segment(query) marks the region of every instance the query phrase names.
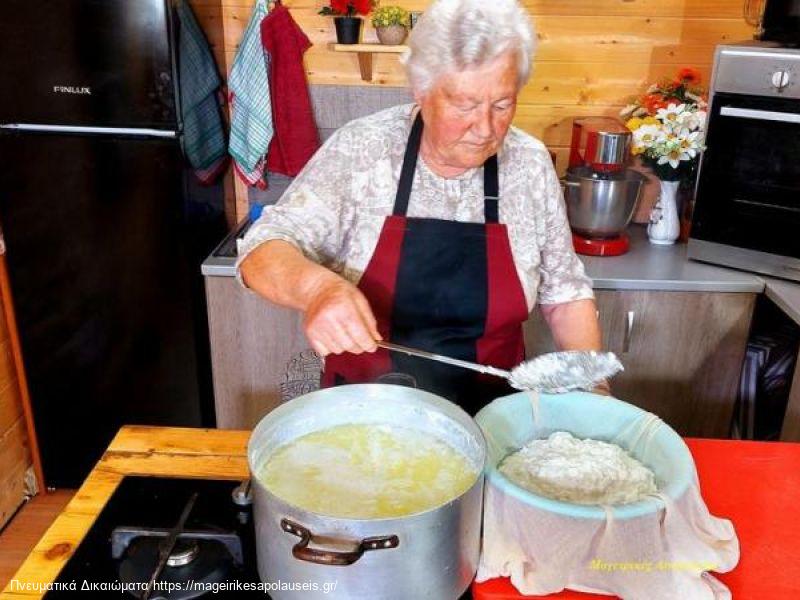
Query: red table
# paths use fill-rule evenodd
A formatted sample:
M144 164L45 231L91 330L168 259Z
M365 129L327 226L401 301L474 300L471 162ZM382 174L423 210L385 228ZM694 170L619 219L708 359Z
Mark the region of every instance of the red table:
M800 598L800 444L788 443L698 439L685 439L696 461L703 497L713 515L730 519L734 525L741 545L741 559L733 572L715 575L731 589L734 599L757 600L778 600ZM566 591L546 596L523 596L512 586L507 578L499 578L471 586L474 600L514 600L544 597L554 600L609 600L609 596Z

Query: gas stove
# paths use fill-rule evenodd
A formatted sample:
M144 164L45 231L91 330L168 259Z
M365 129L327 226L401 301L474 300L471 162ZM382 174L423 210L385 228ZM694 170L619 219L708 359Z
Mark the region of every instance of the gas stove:
M269 598L258 586L252 510L246 485L231 481L127 476L123 479L70 559L59 574L52 589L45 594L45 598L57 598L83 591L127 592L127 597L185 599L234 591Z
M247 595L269 600L268 590L262 585L257 571L254 529L248 482L216 480L125 476L44 597L49 599L75 596L86 591L114 593L118 596L155 600L180 600L206 596L214 598ZM468 590L460 600L468 600L473 597Z

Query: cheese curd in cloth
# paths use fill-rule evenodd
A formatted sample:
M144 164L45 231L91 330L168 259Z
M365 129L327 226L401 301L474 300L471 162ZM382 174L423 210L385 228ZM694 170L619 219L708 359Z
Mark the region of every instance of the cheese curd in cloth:
M532 492L552 499L587 505L614 505L635 502L657 491L654 473L616 444L590 439L579 439L564 431L553 432L547 439L535 439L505 458L499 465L499 471L516 484Z

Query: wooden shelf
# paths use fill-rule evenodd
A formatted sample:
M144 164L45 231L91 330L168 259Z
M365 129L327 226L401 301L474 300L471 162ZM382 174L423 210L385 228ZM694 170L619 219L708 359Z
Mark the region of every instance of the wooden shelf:
M331 43L328 48L335 52L342 52L357 53L362 80L367 81L372 81L372 59L374 53L382 53L386 54L391 53L398 54L404 52L408 47L405 45L387 45L376 43L343 44Z

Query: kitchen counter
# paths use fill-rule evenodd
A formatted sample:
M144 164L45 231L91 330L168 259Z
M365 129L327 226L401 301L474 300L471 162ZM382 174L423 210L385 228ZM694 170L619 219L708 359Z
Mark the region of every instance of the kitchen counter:
M765 287L765 279L758 275L690 260L686 256L686 245L658 246L650 244L647 240L645 227L635 225L630 227L631 249L627 254L617 257L581 257L596 289L731 292L761 293ZM246 232L249 223L244 222L222 242L215 252L203 263L202 271L205 276L235 276L235 240ZM800 299L797 299L797 310L800 315Z
M644 226L633 225L628 228L631 244L630 252L616 257L603 257L581 256L587 274L592 280L594 289L655 291L742 292L759 293L764 291L764 280L759 275L687 259L687 244L676 244L668 246L660 246L649 243Z
M765 278L765 293L782 311L800 326L800 283L794 283L789 281L771 278Z
M581 257L595 289L606 290L627 290L765 293L788 315L800 325L800 284L687 259L687 245L658 246L648 243L645 226L633 225L627 229L631 239L631 249L627 254L616 257ZM235 277L236 239L244 235L250 223L244 220L217 248L202 265L202 272L204 276L225 277Z
M12 579L26 583L44 585L54 580L124 476L131 475L219 479L241 481L250 477L246 457L246 445L251 432L245 431L127 426L119 431L98 463L70 502L39 541ZM39 598L42 594L36 590L12 591L10 582L0 596L4 599L27 598Z
M800 480L790 475L800 472L800 444L688 439L687 443L695 458L703 492L712 513L733 519L742 547L741 561L735 570L719 577L732 589L735 598L789 598L795 593L800 561L800 521L793 517L800 500ZM53 581L124 476L131 475L210 478L240 481L249 476L246 458L247 431L144 427L130 426L122 428L85 482L39 542L13 578L18 581L43 585ZM504 578L473 586L473 594L477 600L509 600L519 597ZM9 583L2 598L39 598L42 594L34 590L12 591ZM590 598L574 592L564 592L547 598Z

